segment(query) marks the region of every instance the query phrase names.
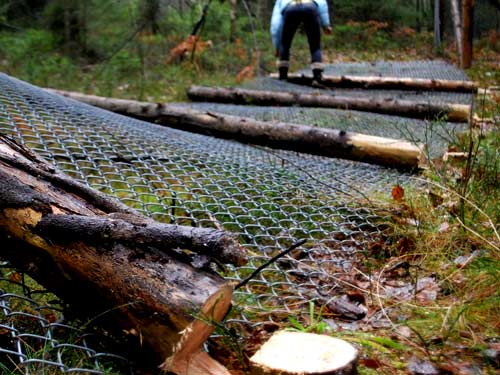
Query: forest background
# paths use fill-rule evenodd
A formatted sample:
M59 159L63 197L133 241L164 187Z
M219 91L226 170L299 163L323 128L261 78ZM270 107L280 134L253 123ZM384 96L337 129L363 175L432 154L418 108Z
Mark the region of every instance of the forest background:
M212 84L234 84L239 72L246 66L253 66L252 74L266 74L275 70L275 59L268 28L274 2L270 0L215 1L209 0L102 0L5 0L0 7L0 70L4 72L37 85L104 95L151 101L169 101L183 99L185 90L191 83ZM370 1L330 0L329 4L334 30L333 37L323 36L325 62L386 59L391 60L423 59L441 57L456 63L457 55L454 41L450 1L439 0L440 10L439 42L434 37L434 16L435 2L431 0L383 0ZM500 5L498 0L476 0L474 14L475 60L494 62L499 49ZM207 5L206 20L198 31L201 41L211 41L211 46L202 52L166 64L169 52L190 34ZM305 36L301 32L294 41L292 70L308 66L309 58ZM500 79L497 68L484 72L484 77L476 73L477 63L471 72L473 79L496 81Z
M275 59L268 28L274 2L270 0L98 0L3 0L0 4L0 71L39 86L83 92L91 94L156 102L186 101L186 90L192 83L222 86L275 71ZM435 165L427 172L439 188L438 198L451 204L448 208L434 203L436 195L405 197L412 220L421 223L418 236L405 226L394 227L394 247L385 252L395 257L402 252L418 254L415 269L435 269L446 288L434 306L411 306L412 344L399 345L389 333L379 332L369 337L357 337L368 354L360 368L361 373L376 372L395 373L416 348L433 360L449 361L454 356L470 359L471 363L495 373L500 367L500 241L497 228L500 221L500 137L499 133L500 94L477 94L475 102L476 116L489 119L483 127L473 128L453 145L453 151L465 151L467 156L463 164L451 170ZM453 30L450 1L439 0L329 0L334 36L323 36L325 62L392 60L446 59L451 64L460 65ZM465 72L483 88L500 86L500 0L479 0L475 2L473 28L474 40L473 63ZM206 9L206 17L198 33L203 50L177 57L167 64L170 52L188 37ZM292 71L306 67L310 62L305 34L299 33L293 44ZM451 266L459 254L472 255L465 268L456 269ZM319 331L323 326L316 321L314 326L306 322L300 322L305 330ZM440 7L439 30L437 34L434 12L437 1ZM387 258L373 259L374 267L382 267ZM460 373L465 368L452 363L451 373ZM450 207L457 210L450 217Z

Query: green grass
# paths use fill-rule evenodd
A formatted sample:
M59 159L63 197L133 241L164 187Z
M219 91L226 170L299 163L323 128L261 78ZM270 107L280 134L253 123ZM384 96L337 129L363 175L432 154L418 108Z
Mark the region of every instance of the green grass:
M438 205L430 196L415 192L408 192L403 203L397 205L403 218L410 218L419 223L418 228L405 224L404 220L397 220L392 229L394 249L387 253L393 258L403 259L409 262L409 273L421 277L434 273L440 291L436 300L423 303L417 300L410 300L392 307L391 301L385 300L383 307L393 309L389 316L394 325L401 324L394 317L404 316L404 325L411 329L411 336L398 339L408 342L420 352L420 357L439 363L454 362L449 353L457 353L456 347L462 347L459 354L480 366L488 373L495 371L482 360L480 348L486 347L489 339L497 337L500 331L500 238L497 233L499 216L498 191L493 185L498 173L497 164L491 160L491 154L498 151L498 139L500 135L498 130L472 140L477 143L474 154L470 155L470 179L450 177L449 170L458 168L461 172L466 168L467 160L460 165L444 165L438 170L428 170L430 180L441 181L432 187L433 193L441 195L443 199ZM391 361L397 361L397 355L405 355L396 347L387 349L373 348L378 352L390 355L386 366L391 367ZM402 238L409 238L412 245L403 250L397 245ZM374 261L373 268L379 269L383 265ZM469 143L464 142L461 149L467 150ZM459 257L463 257L462 263L455 263ZM394 335L394 331L387 331L386 335ZM445 223L449 229L441 231ZM378 262L387 262L388 259L379 259Z

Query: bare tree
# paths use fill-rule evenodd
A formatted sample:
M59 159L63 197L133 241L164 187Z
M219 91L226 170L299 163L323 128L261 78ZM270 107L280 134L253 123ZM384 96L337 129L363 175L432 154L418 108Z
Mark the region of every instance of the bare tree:
M461 68L470 68L472 64L473 46L473 26L474 4L474 0L463 0L462 3L462 51Z
M422 5L421 4L421 0L416 0L416 31L419 32L421 31L421 9Z
M458 54L460 63L462 60L463 53L462 46L462 31L461 18L459 4L458 0L450 0L452 16L453 25Z
M142 22L138 22L144 24L146 28L149 28L152 34L157 34L160 30L159 26L158 21L160 14L160 0L143 0L141 3L141 14Z
M437 51L441 48L442 35L441 34L441 26L442 20L440 16L441 16L441 4L440 0L434 0L434 46Z
M230 42L234 42L236 38L236 30L237 10L237 0L229 0L230 8L230 33L229 38Z

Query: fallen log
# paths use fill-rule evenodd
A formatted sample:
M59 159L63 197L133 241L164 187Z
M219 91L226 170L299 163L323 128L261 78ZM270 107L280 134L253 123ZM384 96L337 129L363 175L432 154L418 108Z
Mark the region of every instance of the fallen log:
M453 80L433 79L398 77L364 76L344 75L340 76L324 75L321 84L327 87L334 88L353 88L376 89L405 90L438 91L476 93L478 89L478 83L471 81ZM288 73L288 81L292 83L310 86L314 85L312 75L296 73ZM277 79L278 75L272 72L271 77Z
M278 122L266 122L253 119L216 113L197 111L181 108L177 106L159 103L159 104L120 99L108 98L53 90L49 91L105 109L180 129L198 132L255 144L260 144L275 148L285 149L325 156L342 158L404 169L412 169L419 168L423 158L423 145L411 143L406 141L309 126Z
M185 227L157 223L116 201L73 180L6 136L0 135L0 240L2 244L1 257L9 261L19 270L27 273L40 283L87 316L93 317L105 311L115 328L138 332L145 346L159 364L163 361L162 369L181 375L197 375L202 374L229 375L228 371L199 349L213 331L212 323L221 321L230 307L234 284L226 281L207 267L200 269L193 266L189 253L196 252L239 264L244 262L243 250L232 236L224 231Z
M345 341L328 336L310 333L287 331L278 331L249 359L253 375L295 375L299 374L345 375L356 374L356 362L358 354L356 349Z
M230 88L192 86L188 91L188 97L194 101L200 101L269 106L293 106L310 107L333 108L349 110L354 110L416 118L429 119L444 119L450 122L466 122L470 119L471 105L448 103L433 103L429 101L414 101L389 98L379 98L354 97L313 93L280 92Z

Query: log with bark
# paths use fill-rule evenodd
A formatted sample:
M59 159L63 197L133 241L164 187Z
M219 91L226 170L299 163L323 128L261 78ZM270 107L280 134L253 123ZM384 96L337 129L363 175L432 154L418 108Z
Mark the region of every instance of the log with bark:
M456 44L458 53L458 61L462 61L463 52L462 49L462 30L460 10L458 4L458 0L450 0L451 10L452 19L455 39Z
M228 371L200 349L213 330L212 322L221 322L230 307L234 284L226 281L208 267L196 268L190 256L191 252L241 265L245 262L245 253L233 236L225 231L177 226L157 223L115 200L73 180L6 136L0 135L0 225L1 257L9 261L18 269L27 273L40 283L87 316L94 317L106 310L110 318L107 323L117 324L115 328L138 332L145 346L165 371L189 375L207 374L228 375Z
M364 111L415 118L432 119L443 118L450 122L468 122L471 111L471 105L448 103L435 103L428 101L413 101L400 99L356 97L310 93L282 92L230 88L192 86L188 91L188 97L194 101L200 101L269 106L293 106L331 108Z
M250 358L250 363L253 375L305 375L310 374L321 375L345 375L356 374L356 362L358 354L356 349L350 344L345 341L328 336L310 333L287 331L278 331L263 345L255 355Z
M462 0L462 13L461 11L462 19L461 25L462 27L462 57L460 65L462 69L467 69L471 67L473 59L473 51L474 17L474 0Z
M476 82L470 81L454 80L432 79L419 78L397 77L366 76L344 75L340 76L328 75L324 75L321 84L326 87L335 88L357 88L374 89L407 90L436 91L477 93L478 86ZM313 82L312 75L296 73L288 73L288 82L298 84L312 86ZM275 72L270 75L273 78L279 78Z
M213 135L276 148L296 151L331 157L336 157L405 169L418 169L424 161L423 145L401 140L380 137L303 125L278 122L265 122L243 117L191 110L174 105L149 103L122 99L108 98L69 92L50 90L52 92L102 108L116 112L166 125L170 127Z

